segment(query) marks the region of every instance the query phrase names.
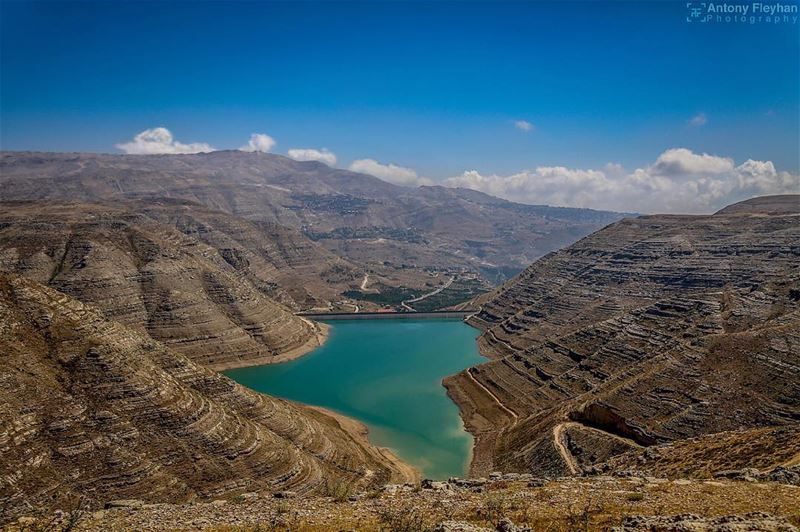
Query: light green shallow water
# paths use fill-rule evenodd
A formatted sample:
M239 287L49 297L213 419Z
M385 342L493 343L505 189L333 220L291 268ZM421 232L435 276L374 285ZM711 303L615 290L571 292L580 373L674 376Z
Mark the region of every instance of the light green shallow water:
M328 408L359 420L368 426L372 444L391 448L400 458L420 469L424 477L438 479L464 475L470 458L472 438L464 429L457 407L447 396L441 379L485 360L478 354L476 342L478 331L458 320L435 320L378 319L364 320L332 321L330 337L324 345L308 355L286 363L229 370L225 374L249 388L272 395Z

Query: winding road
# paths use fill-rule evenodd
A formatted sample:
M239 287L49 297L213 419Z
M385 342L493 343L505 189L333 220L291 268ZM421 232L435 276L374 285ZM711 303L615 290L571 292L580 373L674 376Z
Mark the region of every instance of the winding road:
M553 434L554 444L571 474L575 474L578 473L579 469L577 462L571 453L567 448L565 444L565 437L563 432L565 427L571 423L568 422L557 424L553 429Z
M513 420L509 427L512 427L517 424L519 417L515 412L503 404L497 396L490 390L473 376L471 370L473 368L469 368L466 372L468 376L472 381L476 385L492 398L502 410L506 412Z
M441 292L450 286L451 286L455 279L455 277L450 277L446 283L438 288L430 292L409 300L404 300L401 304L401 306L412 312L416 312L417 311L407 304L421 301L427 298L437 294Z

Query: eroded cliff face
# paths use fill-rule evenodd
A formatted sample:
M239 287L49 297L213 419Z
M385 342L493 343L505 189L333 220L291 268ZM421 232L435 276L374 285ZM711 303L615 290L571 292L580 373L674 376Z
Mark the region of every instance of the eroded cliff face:
M95 506L111 499L131 497L150 501L177 502L253 490L311 492L323 491L326 482L344 482L364 486L407 479L408 471L394 466L385 453L369 446L364 439L343 430L336 420L309 408L249 391L225 377L202 366L138 330L108 319L100 310L33 281L0 272L0 452L0 495L6 518L26 509L63 507L84 496Z
M519 276L485 298L472 323L485 331L479 341L482 352L493 360L445 381L451 394L461 406L465 421L478 438L473 472L523 470L554 474L574 473L626 451L717 432L753 427L796 425L800 417L800 196L788 196L779 201L740 206L711 216L648 216L623 220L533 264Z
M284 234L264 234L249 223L198 207L171 204L167 205L5 204L0 219L0 270L17 273L101 308L108 318L140 330L196 362L215 368L271 362L276 358L308 351L319 344L320 326L296 316L278 299L292 305L294 298L313 297L299 286L302 279L338 264L337 259L326 255L320 258ZM296 273L292 265L304 269L297 282L281 286L283 279ZM317 279L316 285L324 292L324 281Z

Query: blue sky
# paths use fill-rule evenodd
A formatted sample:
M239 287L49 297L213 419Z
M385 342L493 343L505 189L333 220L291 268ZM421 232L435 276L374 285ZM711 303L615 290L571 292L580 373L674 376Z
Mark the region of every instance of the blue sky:
M329 148L344 168L357 158L412 167L419 175L438 180L468 171L504 175L538 167L599 168L612 161L630 169L651 165L666 149L679 148L731 158L738 164L749 158L773 162L778 170L798 172L800 81L798 24L687 24L685 2L436 3L292 3L2 2L1 141L3 149L119 152L114 146L151 127L166 126L180 142L205 142L217 148L238 148L254 133L266 133L278 142L271 151L282 153L291 148ZM514 127L519 119L533 124L531 132Z

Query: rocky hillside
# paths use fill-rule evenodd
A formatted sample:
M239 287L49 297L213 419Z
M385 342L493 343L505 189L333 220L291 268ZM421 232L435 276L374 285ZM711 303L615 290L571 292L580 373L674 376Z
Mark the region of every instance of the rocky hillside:
M621 454L714 433L761 427L797 426L800 418L800 196L746 202L711 216L648 216L622 220L532 264L520 275L480 301L481 311L470 320L484 331L479 341L482 352L493 360L462 373L446 382L477 442L472 472L479 474L493 469L573 474ZM682 466L684 474L692 474L692 467L705 467L700 463Z
M438 187L401 188L370 176L332 168L317 162L300 162L273 154L220 151L205 154L183 155L120 155L7 152L0 154L0 200L96 202L111 199L172 198L186 200L252 221L275 223L301 231L332 252L383 275L393 284L415 284L408 272L441 268L472 271L492 280L505 279L545 253L565 245L620 218L620 214L600 211L520 205L473 191Z
M294 230L274 223L249 221L192 203L179 200L158 199L153 201L117 201L91 204L47 202L5 202L0 213L0 247L6 248L14 246L27 249L29 253L43 252L48 255L67 246L67 240L79 239L105 226L107 232L118 226L144 234L156 231L184 235L183 243L193 239L210 248L265 295L293 309L327 306L341 297L341 293L359 285L365 273L362 269L331 253Z
M798 486L770 481L717 479L701 481L636 476L546 479L517 474L494 474L490 478L470 479L450 479L445 482L424 482L420 485L388 485L376 490L341 492L333 496L287 497L281 494L251 492L238 497L179 505L147 505L137 500L113 501L104 509L73 507L55 513L26 515L10 526L10 530L35 530L37 526L92 531L123 530L151 531L160 530L200 530L219 532L262 530L312 532L353 530L375 532L567 532L598 530L622 532L796 532L800 521L796 503Z
M413 473L398 464L389 454L368 445L362 435L322 412L252 392L206 368L133 328L110 320L99 310L35 282L12 275L0 274L0 456L0 501L3 512L1 523L25 511L70 507L79 499L95 507L111 499L132 498L162 502L177 502L261 490L323 493L335 483L365 487L413 477Z
M4 205L0 216L0 270L16 273L52 287L79 300L100 307L109 318L145 332L193 360L215 368L269 362L278 357L289 357L311 349L319 344L320 326L298 317L274 299L289 301L303 295L289 282L283 290L278 284L294 271L287 263L297 254L305 275L315 275L314 270L334 268L340 261L323 253L311 256L322 260L305 260L308 249L286 251L294 241L284 235L266 236L245 222L227 219L201 209L183 209L179 206L111 206L72 204Z

